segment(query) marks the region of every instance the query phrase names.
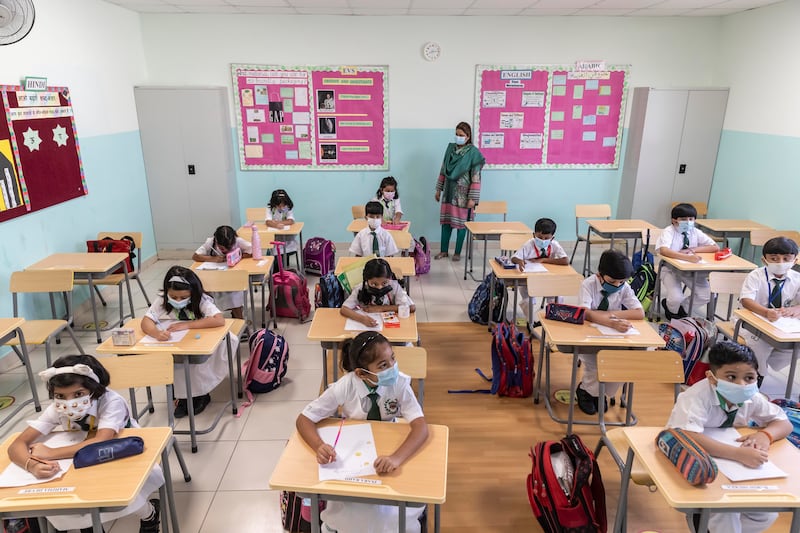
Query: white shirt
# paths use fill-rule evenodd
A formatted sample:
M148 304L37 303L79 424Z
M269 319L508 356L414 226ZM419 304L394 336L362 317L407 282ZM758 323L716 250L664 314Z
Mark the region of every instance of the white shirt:
M173 308L168 314L164 306L164 297L160 295L155 298L145 315L155 322L171 320L179 320L178 316L181 311ZM206 294L201 297L200 308L202 316L193 318L196 320L201 318L212 317L221 313L221 312L214 303L213 298Z
M357 233L350 246L349 252L355 255L362 256L370 256L373 252L373 246L372 248L373 238L370 227L366 227ZM379 251L379 256L382 257L392 256L400 252L392 236L380 226L375 232L378 239Z
M668 225L662 232L656 244L655 250L662 248L668 248L675 251L679 251L683 249L683 234L675 225ZM712 239L700 230L693 226L687 233L689 240L689 248L693 248L701 246L717 245Z
M284 212L274 208L267 206L265 214L265 221L275 220L273 221L295 220L293 212L291 209Z
M524 261L530 259L535 259L541 257L540 250L534 245L534 239L530 239L512 256ZM546 249L545 257L548 257L552 259L558 259L568 257L562 246L561 246L554 238Z
M740 295L740 299L750 299L765 307L769 307L768 303L769 297L774 287L773 279L781 279L773 276L768 273L766 267L761 267L750 272L745 279ZM782 306L785 307L800 305L800 299L797 294L800 290L800 273L790 269L783 277L784 282L781 291Z
M714 386L705 378L679 394L666 427L682 429L699 433L703 432L704 428L717 428L723 425L727 418L726 411L722 408ZM751 399L746 401L739 407L733 425L739 427L748 425L751 421L755 422L758 426L763 427L775 420L787 420L787 416L779 406L768 401L764 394L758 393Z
M93 403L87 414L95 417L95 429L110 429L117 433L125 427L139 427L132 418L126 401L123 397L111 389L107 389L105 393ZM65 431L80 431L81 427L58 413L54 403L47 406L38 419L27 421L28 425L45 436L58 428Z
M396 280L390 280L389 285L392 289L392 291L382 298L385 303L388 296L388 303L378 304L375 305L407 305L411 306L415 304L405 291ZM354 309L359 306L358 295L364 288L362 283L362 286L352 291L341 307L343 307Z
M403 212L399 198L395 198L389 201L388 201L381 197L380 198L376 196L370 200L382 204L384 210L383 215L383 220L388 222L389 221L393 221L395 214L398 213L403 214Z
M220 252L214 243L214 238L210 236L195 252L195 254L210 256L220 256L225 255ZM252 254L252 246L250 242L242 238L237 236L234 248L240 248L243 254Z
M368 396L369 390L363 381L353 372L348 372L324 391L321 396L307 405L301 413L314 423L334 415L338 407L342 406L342 414L346 417L351 419L366 420L371 404L371 400ZM376 390L379 396L378 403L381 413L381 420L390 421L397 417L403 417L409 422L423 416L423 412L411 387L411 378L401 372L395 384L389 387L379 386Z
M593 310L597 309L603 298L602 291L602 283L597 275L592 275L584 280L581 285L580 294L580 305ZM618 291L608 296L608 311L614 311L621 310L623 306L628 310L637 309L641 309L642 306L629 284L625 282Z

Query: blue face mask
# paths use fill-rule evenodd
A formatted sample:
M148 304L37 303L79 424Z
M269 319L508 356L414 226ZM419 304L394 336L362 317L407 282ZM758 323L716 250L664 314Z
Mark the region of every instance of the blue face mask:
M363 369L366 372L375 376L378 378L376 386L390 386L394 385L397 381L399 374L399 368L396 362L391 368L384 370L380 372L376 373Z
M759 391L757 383L742 385L718 379L716 387L719 394L733 404L741 404L750 399Z
M460 136L455 136L454 140L455 144L460 145L465 145L468 138Z
M190 302L190 298L182 300L176 300L168 296L167 298L168 302L173 308L178 310L186 308Z
M680 233L687 232L691 231L694 227L695 223L696 222L691 220L688 220L684 221L678 221L678 226Z
M550 244L552 240L553 239L540 239L536 237L534 237L534 243L537 249L546 249Z
M602 289L609 295L613 294L617 292L622 289L624 283L618 286L616 286L612 284L605 281L603 281L602 285Z

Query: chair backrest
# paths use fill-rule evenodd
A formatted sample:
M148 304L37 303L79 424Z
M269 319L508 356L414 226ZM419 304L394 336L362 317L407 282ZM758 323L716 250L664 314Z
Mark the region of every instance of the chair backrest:
M575 208L576 226L576 236L580 239L582 235L585 237L586 232L581 229L580 225L581 219L610 219L611 215L611 206L608 204L576 204Z
M174 378L174 366L172 358L161 354L152 353L146 354L123 356L107 356L97 358L110 374L110 387L117 390L147 386L162 385L172 385Z
M730 295L730 299L726 316L720 318L726 320L730 320L733 309L733 300L738 301L739 297L744 281L749 274L746 272L710 272L709 277L710 291L712 295L712 302L716 302L719 295L722 294ZM712 308L717 308L715 303Z
M530 296L544 297L565 296L578 296L583 278L576 273L555 275L534 274L527 277L527 289Z
M800 245L800 232L793 230L757 229L759 230L751 230L750 235L750 241L753 246L762 246L769 240L776 237L786 237L792 240L796 243Z
M669 350L643 351L623 350L600 350L597 355L597 365L598 381L604 382L680 384L684 382L683 360L677 352Z
M398 230L388 230L388 231L394 240L396 245L401 252L409 249L411 245L412 236L410 232Z
M673 208L677 205L681 203L687 203L695 207L697 214L697 218L706 218L708 213L708 208L706 202L673 202L671 207Z
M195 272L202 283L205 291L212 292L227 292L244 291L248 290L249 278L248 272L244 270L195 270Z
M141 270L141 259L142 255L141 251L143 239L142 232L132 232L125 231L121 232L98 232L97 237L98 240L107 237L117 240L119 240L126 236L133 238L133 240L137 250L136 255L136 264L135 271L138 272Z
M518 250L528 241L533 238L533 234L500 234L500 249L502 253L510 255Z
M426 379L427 373L427 353L425 349L421 347L411 346L394 346L393 351L398 364L399 370L406 374L413 379L422 380ZM422 387L421 384L418 388L418 399L422 404L422 395L420 394Z
M35 293L58 292L72 292L74 280L74 273L70 270L26 270L11 273L9 286L11 293Z
M353 205L351 208L352 214L352 218L355 220L365 218L365 206L363 205Z
M663 231L663 228L655 228L649 230L650 239L649 244L650 242L648 251L656 255L656 245ZM642 230L641 235L641 242L643 246L647 240L648 230Z
M246 208L246 222L264 222L266 217L266 211L265 207L258 207L256 208Z
M507 201L482 201L475 207L474 214L501 214L503 217L503 221L506 221L507 213Z

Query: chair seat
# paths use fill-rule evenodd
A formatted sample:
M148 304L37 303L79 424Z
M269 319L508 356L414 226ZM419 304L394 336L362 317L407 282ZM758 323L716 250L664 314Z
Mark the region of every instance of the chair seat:
M727 339L733 339L735 327L735 323L733 321L721 322L721 321L715 323L719 332ZM745 339L741 334L738 337L737 343L746 345L747 344Z
M52 320L33 320L24 322L21 327L26 343L31 345L38 344L44 344L50 336L62 330L67 326L67 322L64 320L50 319ZM19 346L19 339L15 337L4 344L11 346Z
M623 428L618 427L608 430L606 433L614 448L623 460L627 457L628 449L628 444L622 430ZM631 472L631 480L638 485L652 486L654 483L638 458L634 456L634 463Z
M124 282L125 277L124 274L111 274L102 278L93 279L93 285L116 286ZM74 285L88 285L88 280L84 279L74 279ZM133 280L138 276L138 272L135 271L128 274L129 280Z

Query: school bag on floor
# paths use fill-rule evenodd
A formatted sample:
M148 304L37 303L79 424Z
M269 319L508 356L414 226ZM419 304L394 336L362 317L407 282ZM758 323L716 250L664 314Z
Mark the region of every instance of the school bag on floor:
M417 276L428 273L430 271L431 261L431 255L426 238L422 235L418 240L414 238L414 249L411 255L414 259L415 269L415 273Z
M314 274L322 276L334 270L335 266L335 245L332 241L319 237L313 237L307 241L303 249L304 265L304 270L306 274Z
M527 488L529 500L534 514L545 533L605 533L607 529L606 505L604 488L599 468L593 454L584 444L578 436L573 434L558 441L546 441L538 443L531 449L532 470L527 479Z
M310 500L306 501L294 492L286 491L280 492L280 500L282 523L283 529L292 533L311 533L311 528L310 520L311 516ZM320 512L326 508L326 502L320 501L319 506ZM322 522L320 518L320 526Z
M277 251L277 261L279 272L272 274L272 279L275 296L276 315L282 317L297 318L302 322L308 318L311 309L306 279L302 274L290 269L284 269L282 259L281 248L287 243L275 241L271 242Z
M782 408L786 414L793 427L792 432L786 437L795 447L800 448L800 404L796 401L788 399L776 399L771 401Z
M656 286L656 273L653 261L653 255L648 250L650 243L650 232L647 230L646 240L642 249L639 253L635 253L632 260L634 271L632 277L628 280L631 288L642 305L645 314L649 309Z
M119 239L114 239L110 237L105 237L99 240L86 240L87 252L92 253L127 253L128 257L125 262L129 273L133 273L134 269L133 260L136 256L135 252L136 248L133 237L126 235ZM125 269L121 266L112 274L123 274Z
M490 272L477 288L472 297L468 305L468 314L471 321L484 325L488 324L490 291L492 278L494 278L494 274ZM495 279L495 291L492 297L494 301L493 308L493 322L500 322L505 313L506 298L507 296L503 280Z
M704 359L705 354L717 335L717 329L714 324L702 318L689 317L678 319L673 319L668 323L661 323L658 327L659 334L666 342L666 349L676 351L682 355L686 384L691 385L705 378L705 372L711 367Z
M344 291L336 275L332 272L329 272L322 276L315 287L315 308L340 308L343 304L345 300L345 296Z

